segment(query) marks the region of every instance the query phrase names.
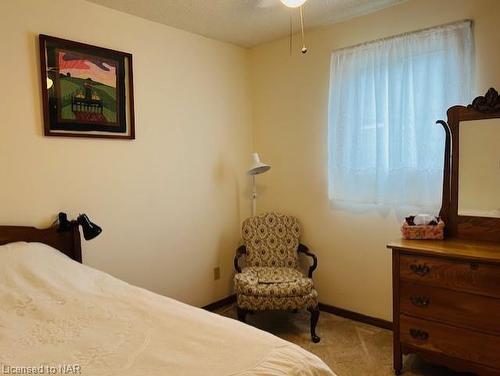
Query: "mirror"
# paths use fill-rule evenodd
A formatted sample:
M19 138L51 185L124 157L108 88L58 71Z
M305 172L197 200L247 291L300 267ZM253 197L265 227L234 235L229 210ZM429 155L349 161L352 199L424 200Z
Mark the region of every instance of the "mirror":
M459 127L459 142L458 216L491 217L500 218L500 118L461 121Z

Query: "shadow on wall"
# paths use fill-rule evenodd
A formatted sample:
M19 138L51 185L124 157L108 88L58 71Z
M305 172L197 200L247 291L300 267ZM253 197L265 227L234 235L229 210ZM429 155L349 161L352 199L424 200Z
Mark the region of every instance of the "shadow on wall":
M214 282L212 292L215 300L227 297L227 291L233 293L233 277L234 273L233 260L236 248L239 246L241 237L241 229L242 213L248 212L250 208L250 202L246 199L242 202L248 205L248 210L242 209L242 204L240 187L240 183L238 177L238 172L231 166L229 166L226 159L220 156L218 161L213 168L214 187L228 187L226 193L225 198L233 196L234 204L230 206L234 213L230 213L231 221L231 227L224 226L225 230L218 234L217 249L213 267L220 267L220 279ZM246 184L246 191L250 184ZM217 195L218 191L213 193Z

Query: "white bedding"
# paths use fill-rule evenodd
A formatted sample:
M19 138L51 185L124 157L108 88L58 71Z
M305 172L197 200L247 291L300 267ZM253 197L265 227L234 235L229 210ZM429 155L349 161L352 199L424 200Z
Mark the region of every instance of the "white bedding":
M120 376L193 375L213 376L244 375L332 376L332 372L319 358L295 345L235 320L225 318L133 286L99 271L76 263L54 249L40 243L13 243L0 247L0 375L10 367L43 367L46 371L57 369L57 374L62 374L60 366L78 365L73 370L89 376L112 375Z

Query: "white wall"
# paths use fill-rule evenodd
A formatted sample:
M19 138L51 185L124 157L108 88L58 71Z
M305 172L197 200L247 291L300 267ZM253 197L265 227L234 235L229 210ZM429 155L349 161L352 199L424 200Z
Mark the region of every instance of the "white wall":
M400 237L400 223L393 213L363 212L330 209L328 199L327 166L327 111L330 55L333 50L384 37L469 18L475 21L477 85L476 94L483 95L490 86L500 88L500 34L498 27L500 0L412 0L362 17L305 33L310 51L304 57L298 52L290 58L287 38L254 48L251 52L255 149L260 152L264 161L272 165L272 171L260 177L260 211L275 209L296 215L302 222L304 229L304 239L319 256L319 267L316 278L320 301L380 318L391 319L391 253L384 247L387 243Z
M247 179L243 173L248 164L251 147L251 117L248 78L248 51L148 21L80 0L1 0L0 5L0 43L2 47L0 69L0 223L42 226L50 224L59 210L67 211L73 217L83 211L104 228L102 236L83 244L85 263L152 290L197 305L205 305L231 293L232 257L239 240L239 219L248 215L249 203L246 199ZM133 141L43 137L37 37L40 33L133 53L134 64L136 131L137 139ZM221 265L221 280L213 282L213 267Z

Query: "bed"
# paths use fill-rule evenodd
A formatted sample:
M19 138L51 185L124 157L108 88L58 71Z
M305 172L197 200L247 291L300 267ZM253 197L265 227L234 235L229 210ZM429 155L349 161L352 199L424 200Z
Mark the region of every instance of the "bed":
M139 376L171 375L175 376L192 375L214 376L247 375L330 376L334 374L319 358L297 346L240 322L214 314L128 284L109 275L81 264L81 254L79 233L76 227L62 233L55 228L40 230L29 227L12 227L0 226L0 368L0 373L13 372L65 374Z

